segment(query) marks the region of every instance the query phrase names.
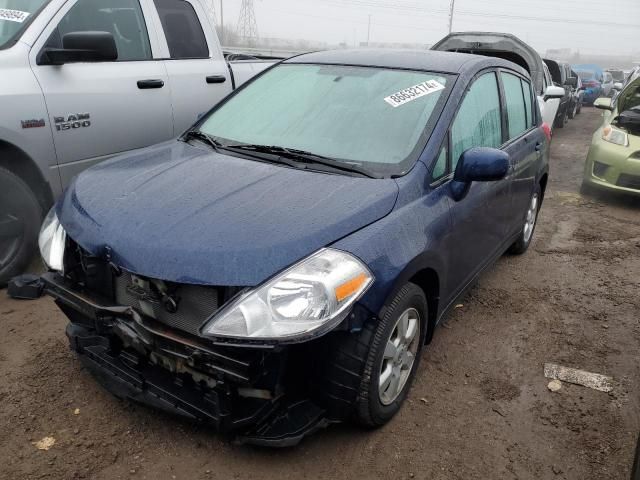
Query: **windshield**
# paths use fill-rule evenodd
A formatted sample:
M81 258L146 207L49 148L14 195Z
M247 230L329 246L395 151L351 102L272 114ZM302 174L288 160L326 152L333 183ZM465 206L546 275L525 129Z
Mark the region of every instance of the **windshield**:
M594 79L595 75L596 74L592 71L579 71L577 72L581 80L587 80Z
M444 93L451 82L451 76L426 72L364 67L321 65L283 64L269 71L248 85L211 114L201 125L200 130L224 144L247 144L276 146L300 150L361 168L380 176L403 174L412 166L429 134L446 98Z
M0 0L0 49L6 47L15 42L32 19L49 0Z
M614 80L617 81L624 81L625 77L624 72L620 70L609 70L609 72Z

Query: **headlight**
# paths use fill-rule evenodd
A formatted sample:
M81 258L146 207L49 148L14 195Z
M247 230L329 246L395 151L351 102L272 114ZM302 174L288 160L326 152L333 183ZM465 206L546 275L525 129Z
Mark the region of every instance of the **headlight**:
M628 137L627 133L623 131L608 125L603 130L602 139L608 142L627 147L629 144Z
M39 246L41 255L44 262L51 270L62 271L65 246L66 242L66 232L58 220L54 207L49 212L45 218L40 231L39 238Z
M373 276L362 262L348 253L331 249L323 249L299 262L259 287L244 295L215 315L201 330L202 335L208 336L271 340L298 340L302 337L319 335L334 327L346 317L349 308L367 289L373 281Z

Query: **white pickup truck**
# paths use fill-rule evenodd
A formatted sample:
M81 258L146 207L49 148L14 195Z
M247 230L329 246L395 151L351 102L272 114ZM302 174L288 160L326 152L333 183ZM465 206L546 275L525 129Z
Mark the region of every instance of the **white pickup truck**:
M113 155L168 140L180 134L233 89L272 64L273 60L258 60L227 62L203 0L0 0L0 287L22 270L30 260L43 214L75 175L84 169Z

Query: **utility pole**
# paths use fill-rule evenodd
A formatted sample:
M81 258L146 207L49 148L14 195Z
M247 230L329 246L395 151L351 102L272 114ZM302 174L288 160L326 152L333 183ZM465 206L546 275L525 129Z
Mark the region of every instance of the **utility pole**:
M369 46L370 40L371 21L371 14L369 14L368 17L368 22L367 39L367 47Z
M220 20L221 36L221 40L223 47L225 44L225 40L226 42L225 35L224 17L223 4L223 0L220 0Z
M449 17L448 32L451 33L452 31L453 20L454 12L455 0L451 0L450 6Z

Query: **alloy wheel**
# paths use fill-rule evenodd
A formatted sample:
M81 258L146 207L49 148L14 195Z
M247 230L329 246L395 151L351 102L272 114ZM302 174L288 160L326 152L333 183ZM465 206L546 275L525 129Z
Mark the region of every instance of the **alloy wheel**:
M379 375L379 399L383 405L389 405L395 401L401 393L411 373L419 347L421 322L419 312L414 308L409 308L400 315L386 343Z
M524 228L524 239L527 244L530 240L534 230L537 218L539 197L537 192L533 194L526 217Z

